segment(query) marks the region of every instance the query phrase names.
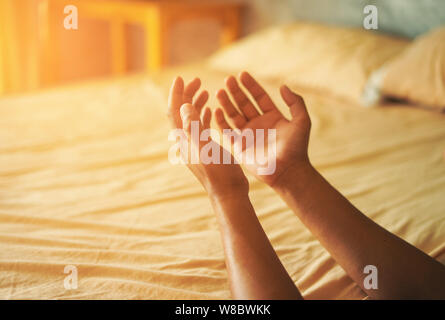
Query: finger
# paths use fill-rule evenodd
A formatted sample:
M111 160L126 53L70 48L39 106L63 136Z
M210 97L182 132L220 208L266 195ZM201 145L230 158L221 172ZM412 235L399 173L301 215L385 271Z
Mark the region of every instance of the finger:
M254 105L242 90L241 90L235 77L232 76L226 79L226 85L228 89L240 110L242 112L246 119L250 120L260 115Z
M217 92L217 98L219 102L225 111L228 116L236 127L238 128L242 128L246 124L246 120L243 115L240 114L231 101L227 93L224 89L222 89Z
M223 110L219 108L215 110L215 116L216 122L221 132L222 132L223 136L227 137L231 145L232 145L236 142L237 132L233 132L233 128L230 126L225 117ZM226 130L230 130L228 134Z
M303 115L307 115L307 111L303 98L290 90L286 85L283 85L280 89L281 96L288 106L290 110L292 118L294 119L299 117Z
M221 131L228 129L232 129L231 127L226 120L224 114L223 110L220 108L219 108L215 110L215 119L217 124Z
M190 152L186 156L187 163L195 164L199 163L199 157L201 146L199 137L201 132L202 132L202 128L200 120L199 115L196 111L195 107L189 103L184 103L180 109L180 113L183 124L184 131L187 136L190 147Z
M182 123L180 115L180 108L183 103L183 99L184 83L182 77L176 77L174 81L170 90L168 101L168 116L171 122L173 127L178 128L182 128Z
M242 72L240 76L241 82L244 86L249 92L255 100L260 108L264 113L271 111L278 111L276 106L270 97L267 93L261 86L250 74L246 72Z
M189 135L191 134L192 126L192 124L197 124L199 129L199 132L201 132L201 124L199 116L196 111L193 105L189 104L190 103L186 103L181 106L180 110L180 114L184 131Z
M202 91L195 100L193 104L196 109L197 113L200 114L202 109L207 102L209 97L209 95L207 91L205 90L206 91Z
M201 80L198 78L196 78L193 80L186 86L184 90L183 101L185 103L190 103L190 105L193 101L193 98L196 93L199 89L201 85Z
M204 110L202 120L203 125L203 129L208 129L210 128L210 124L212 116L212 112L211 112L210 108L206 107Z

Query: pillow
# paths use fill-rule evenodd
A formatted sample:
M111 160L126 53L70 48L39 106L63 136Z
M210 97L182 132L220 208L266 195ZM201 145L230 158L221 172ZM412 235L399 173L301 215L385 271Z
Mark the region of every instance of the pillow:
M419 37L402 53L397 57L389 62L384 68L384 74L381 87L381 91L383 95L399 99L403 99L442 111L445 111L445 27L441 27L425 35Z
M401 39L377 34L363 29L330 26L304 22L300 22L289 25L275 27L248 37L212 56L208 62L211 67L225 72L236 73L246 69L259 78L277 79L290 85L307 87L320 90L353 100L357 102L361 100L362 93L369 75L380 67L388 60L398 55L408 46L409 42Z

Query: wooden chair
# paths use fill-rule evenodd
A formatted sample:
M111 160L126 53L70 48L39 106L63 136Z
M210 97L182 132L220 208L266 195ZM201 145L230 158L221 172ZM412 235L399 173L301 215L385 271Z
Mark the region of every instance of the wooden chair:
M182 20L191 19L210 18L219 22L222 27L220 42L221 46L227 45L238 37L240 32L240 16L241 4L232 1L224 2L215 0L211 1L207 0L107 0L39 0L44 3L41 17L41 21L47 21L42 38L44 45L44 59L46 65L45 70L57 70L57 58L52 55L54 43L51 27L50 16L53 12L63 12L64 5L76 5L80 14L84 17L106 21L110 23L112 75L123 75L127 70L127 55L125 25L130 24L141 25L145 32L145 67L147 72L155 71L168 64L169 60L168 54L169 34L175 23ZM46 82L57 82L57 74L47 75Z

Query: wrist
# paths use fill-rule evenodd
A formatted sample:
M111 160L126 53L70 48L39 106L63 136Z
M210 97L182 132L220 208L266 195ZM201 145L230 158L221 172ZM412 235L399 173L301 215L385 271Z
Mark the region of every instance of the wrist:
M221 189L216 190L211 188L207 190L209 197L212 202L223 203L229 201L235 201L248 198L248 194L249 190L248 185L247 187L243 186L244 187L237 187L233 188Z
M290 189L295 191L299 191L304 190L317 174L316 170L309 161L302 162L296 163L290 166L284 171L280 175L274 182L271 186L277 193L281 193L285 192Z

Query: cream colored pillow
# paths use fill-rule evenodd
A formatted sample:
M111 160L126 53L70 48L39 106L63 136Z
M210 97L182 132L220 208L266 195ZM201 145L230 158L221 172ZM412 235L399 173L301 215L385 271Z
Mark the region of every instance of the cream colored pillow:
M312 23L298 22L290 25L280 26L252 35L228 48L221 51L210 58L209 63L211 67L225 72L236 73L242 70L247 70L259 78L277 79L290 85L309 87L350 99L356 101L360 101L366 82L371 73L379 68L388 60L396 56L406 48L409 42L398 38L381 35L362 29L329 26Z
M385 66L384 71L385 75L383 79L381 90L384 96L388 96L406 100L426 106L445 111L445 27L441 27L416 39L403 53L391 61Z

